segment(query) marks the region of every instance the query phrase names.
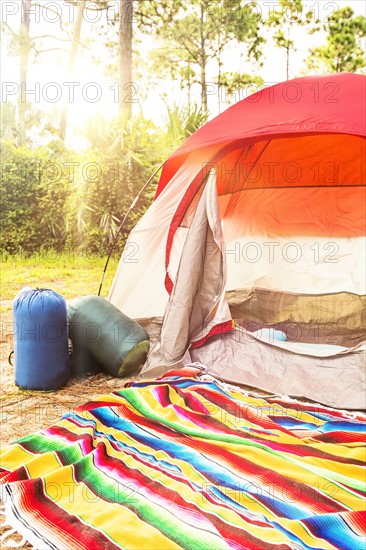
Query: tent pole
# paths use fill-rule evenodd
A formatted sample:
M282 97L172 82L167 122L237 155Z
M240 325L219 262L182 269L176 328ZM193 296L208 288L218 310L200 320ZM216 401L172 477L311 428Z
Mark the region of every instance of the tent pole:
M111 256L117 241L119 235L129 215L135 206L144 191L165 163L165 160L155 171L145 183L140 190L134 199L122 220L112 242L103 272L98 292L98 296L100 296L105 276Z

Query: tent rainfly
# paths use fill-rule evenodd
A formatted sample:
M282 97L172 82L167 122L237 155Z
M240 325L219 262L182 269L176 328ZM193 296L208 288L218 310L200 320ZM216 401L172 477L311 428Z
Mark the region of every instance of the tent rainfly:
M223 380L247 385L275 393L299 396L340 408L365 408L365 349L366 307L365 294L365 174L366 76L343 73L334 75L298 78L266 88L237 103L195 132L165 163L154 202L131 233L121 258L109 296L109 300L133 319L162 318L161 336L141 372L142 377L156 377L178 364L199 361L208 367L208 372ZM285 342L264 334L263 328L281 330L286 336Z

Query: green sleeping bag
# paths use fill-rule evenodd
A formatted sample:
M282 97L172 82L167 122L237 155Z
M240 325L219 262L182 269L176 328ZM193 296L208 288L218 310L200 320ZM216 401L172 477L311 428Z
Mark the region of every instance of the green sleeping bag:
M95 373L103 369L115 377L125 377L140 370L145 362L150 346L149 335L141 326L126 316L117 308L105 299L101 297L92 295L77 299L68 304L69 337L72 342L71 369L72 376L79 376Z

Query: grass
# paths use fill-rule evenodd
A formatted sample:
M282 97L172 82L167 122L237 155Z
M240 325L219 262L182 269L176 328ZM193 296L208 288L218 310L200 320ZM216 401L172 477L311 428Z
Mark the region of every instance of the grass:
M0 264L1 282L1 298L2 302L1 309L2 313L11 309L11 302L19 291L25 287L49 288L60 293L67 299L90 294L97 294L105 263L106 257L79 255L75 253L56 253L51 251L27 257L20 255L3 257ZM104 280L101 296L107 297L119 259L111 258Z

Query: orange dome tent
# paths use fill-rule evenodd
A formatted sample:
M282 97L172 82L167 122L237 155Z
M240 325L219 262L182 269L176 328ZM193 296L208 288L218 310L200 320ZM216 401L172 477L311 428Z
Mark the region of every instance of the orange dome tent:
M266 88L234 105L198 130L166 161L159 183L155 201L129 237L110 292L110 300L132 318L164 317L160 340L141 373L145 376L158 375L179 362L199 359L217 377L274 392L300 396L345 408L364 408L365 310L365 174L366 76L344 73L335 75L298 78ZM264 336L263 328L279 329L286 334L287 342L281 342Z

